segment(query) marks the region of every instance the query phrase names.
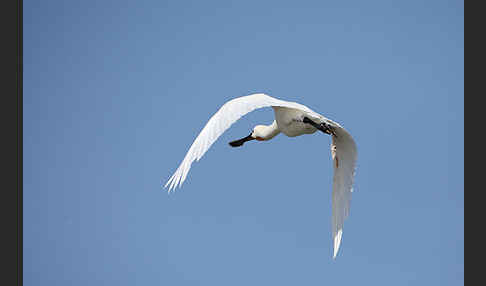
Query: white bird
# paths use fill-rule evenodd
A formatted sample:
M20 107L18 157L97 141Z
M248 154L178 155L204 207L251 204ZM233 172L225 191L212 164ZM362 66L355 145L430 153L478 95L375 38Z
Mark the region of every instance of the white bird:
M331 153L334 164L334 172L332 196L332 235L334 243L333 260L335 258L341 244L343 223L349 214L350 204L353 187L357 154L356 145L351 135L339 124L313 111L307 107L298 103L285 101L274 98L262 93L258 93L233 99L225 103L210 119L195 140L178 168L165 185L169 192L183 183L194 160L198 161L223 132L244 115L256 109L266 107L272 107L275 114L275 120L269 126L261 125L255 126L251 134L244 138L228 143L233 147L238 147L251 140L266 141L271 139L281 132L290 137L294 137L304 134L311 134L319 130L332 136Z

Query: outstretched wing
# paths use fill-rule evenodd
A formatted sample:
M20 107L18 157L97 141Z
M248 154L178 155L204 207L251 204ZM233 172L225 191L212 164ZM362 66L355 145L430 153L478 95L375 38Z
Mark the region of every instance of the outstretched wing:
M194 160L198 161L210 147L233 123L246 114L256 109L265 107L276 106L281 106L299 109L305 111L310 115L316 118L322 117L303 105L293 102L288 102L271 97L265 94L259 93L233 99L225 103L210 119L192 144L183 160L178 168L168 181L164 187L170 186L168 192L183 184Z
M343 128L338 125L336 125L335 131L337 136L332 136L331 152L334 165L334 172L332 198L332 235L334 243L334 249L333 258L335 258L338 252L340 245L342 236L342 232L344 220L348 217L350 208L351 196L353 191L353 187L357 155L357 150L356 145L351 135Z

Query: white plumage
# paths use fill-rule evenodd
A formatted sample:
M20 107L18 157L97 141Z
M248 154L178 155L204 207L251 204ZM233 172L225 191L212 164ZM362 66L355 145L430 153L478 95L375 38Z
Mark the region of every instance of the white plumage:
M334 170L332 197L332 233L334 244L333 258L335 258L341 243L343 223L349 214L351 195L353 187L357 154L356 145L351 135L339 124L315 112L303 105L293 102L288 102L271 97L265 94L259 93L233 99L227 102L213 115L192 144L180 165L165 185L169 192L184 182L194 160L198 161L223 132L244 115L256 109L266 107L273 107L275 114L275 121L269 126L259 125L255 127L252 133L248 136L230 143L233 147L241 146L244 142L252 140L269 140L281 132L290 137L313 133L320 130L332 136L331 152L333 160Z

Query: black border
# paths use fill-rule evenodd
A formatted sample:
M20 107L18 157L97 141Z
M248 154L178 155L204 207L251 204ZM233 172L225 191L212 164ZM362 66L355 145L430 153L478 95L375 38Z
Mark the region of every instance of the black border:
M469 280L471 285L484 283L484 250L484 241L486 237L483 233L484 225L484 204L485 200L481 199L484 189L484 185L481 181L484 176L484 161L483 154L484 142L482 134L484 129L484 105L480 103L484 95L484 84L480 84L484 81L484 46L483 41L484 29L481 24L483 20L483 11L477 2L468 2L467 9L464 2L464 151L464 249L464 283ZM466 140L469 129L473 131L475 135ZM466 98L466 91L474 93ZM467 47L469 52L466 52L466 36L468 36ZM465 190L469 188L469 193Z
M22 171L23 151L22 147L23 131L23 116L22 112L23 100L22 94L23 80L23 53L23 32L22 28L23 20L23 0L6 0L0 2L0 26L2 30L2 62L1 66L3 70L2 77L2 95L0 99L0 132L3 145L2 152L2 181L6 182L0 196L0 224L2 228L2 244L1 255L3 262L1 267L2 285L23 285L23 239L23 213L22 204L23 200L22 185L23 180Z
M18 165L17 172L18 176L17 211L17 238L18 242L17 251L17 285L23 285L23 0L18 0L17 13L18 17L17 22L18 27L17 34L18 51L17 72L17 108L18 112L17 116L18 120L17 127L17 133L18 155L17 154Z
M475 158L475 165L471 168L466 168L467 162L466 157L467 151L466 144L474 143L478 146L469 147L475 150L481 150L481 145L478 144L478 140L468 141L466 139L467 130L482 130L483 128L479 125L481 121L481 110L480 98L476 104L471 104L471 99L483 97L485 93L480 93L481 89L477 86L471 88L471 83L477 85L478 74L482 76L482 70L472 72L472 74L477 76L470 77L466 82L466 73L471 76L471 72L467 73L466 67L469 66L470 71L473 62L477 65L476 60L481 57L477 52L479 43L478 37L478 33L482 34L483 29L480 24L482 10L479 6L467 9L464 1L464 151L464 234L464 284L468 280L475 284L479 281L484 280L481 274L484 262L481 254L476 254L471 256L471 249L478 249L478 246L483 244L484 235L478 235L482 230L483 225L481 212L484 207L482 205L484 201L480 199L469 199L471 194L477 194L483 192L482 184L477 183L465 183L471 178L478 180L481 176L483 161L481 158ZM466 243L466 231L467 225L474 225L477 232L467 237L469 243ZM470 50L469 54L466 53L466 35L474 32L475 36L468 39L470 44L472 39L474 39L473 44L467 46ZM466 101L466 90L473 90L477 96L471 96ZM470 186L473 185L472 191L466 196L466 185ZM473 120L467 121L468 110L469 108L469 119L474 114ZM474 260L473 263L466 264L467 257L470 257L469 261ZM468 275L466 275L466 265L469 265ZM476 244L476 247L471 248L471 243ZM471 54L471 48L474 48L475 53ZM474 2L468 2L468 8L471 4ZM466 27L470 27L468 34ZM470 215L467 215L469 209ZM467 276L471 277L466 280ZM475 106L476 110L472 110Z

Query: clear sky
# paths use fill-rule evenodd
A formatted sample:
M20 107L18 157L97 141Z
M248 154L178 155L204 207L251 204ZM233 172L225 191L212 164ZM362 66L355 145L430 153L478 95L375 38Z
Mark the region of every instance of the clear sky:
M464 285L464 1L38 1L24 0L24 285ZM270 124L274 115L271 107L250 113L225 132L199 162L195 162L183 187L170 195L161 187L176 169L195 137L217 109L229 99L261 91L280 99L299 102L344 126L353 135L358 147L357 171L350 215L345 222L341 247L336 260L332 261L331 211L332 167L329 136L319 133L293 138L280 134L269 142L249 142L241 148L230 148L226 142L246 136L255 124Z

